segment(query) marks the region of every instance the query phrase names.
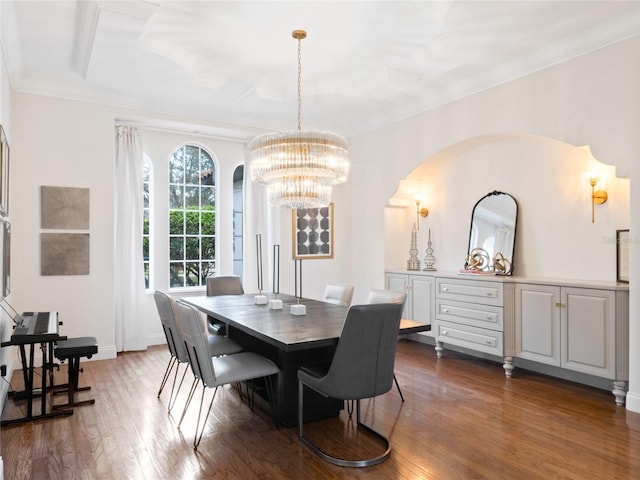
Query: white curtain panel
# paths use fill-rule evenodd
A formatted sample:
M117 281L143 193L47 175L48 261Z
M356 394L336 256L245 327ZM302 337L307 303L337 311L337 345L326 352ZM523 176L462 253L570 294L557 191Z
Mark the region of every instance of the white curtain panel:
M116 127L116 144L115 157L116 177L115 200L115 240L114 289L115 338L117 351L144 350L147 346L144 333L145 323L143 305L145 292L142 251L143 220L142 216L143 182L143 151L141 133L135 128L121 125Z

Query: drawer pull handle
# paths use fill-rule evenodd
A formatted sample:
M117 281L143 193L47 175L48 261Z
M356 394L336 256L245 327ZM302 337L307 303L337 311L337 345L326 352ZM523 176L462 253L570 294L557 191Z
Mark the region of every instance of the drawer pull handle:
M449 291L448 290L448 287L443 287L442 291L443 290L445 292Z
M448 332L447 330L443 330L442 333L443 336L445 336L449 333Z
M489 315L487 315L487 320L492 320L492 317Z
M450 309L447 308L443 309L443 311L444 313L448 313L450 311L448 310Z
M493 343L489 340L487 340L484 342L488 345L490 345Z

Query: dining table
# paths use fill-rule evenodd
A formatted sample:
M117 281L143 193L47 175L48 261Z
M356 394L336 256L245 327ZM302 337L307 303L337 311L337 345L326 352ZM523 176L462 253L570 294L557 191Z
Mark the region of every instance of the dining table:
M181 300L201 311L216 322L227 324L227 335L242 346L243 350L256 352L274 361L280 370L274 384L271 409L276 425L286 427L297 425L297 414L298 392L297 371L302 366L327 364L331 361L350 307L307 298L301 298L287 294L254 294L186 297ZM305 389L305 422L338 415L344 403L336 399L327 398L310 389ZM403 318L400 324L400 335L428 331L431 325ZM291 314L291 305L304 305L305 313L301 315ZM271 308L269 300L280 300L281 308ZM255 302L258 296L266 297L267 304Z

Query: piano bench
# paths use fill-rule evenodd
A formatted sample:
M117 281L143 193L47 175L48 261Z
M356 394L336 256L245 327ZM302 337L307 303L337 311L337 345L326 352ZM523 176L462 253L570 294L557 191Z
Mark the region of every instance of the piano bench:
M54 394L64 393L68 393L68 403L56 405L52 405L54 409L69 408L85 405L90 405L95 403L95 399L80 401L75 401L75 392L91 390L91 386L83 387L78 387L78 380L79 374L82 370L80 367L80 359L84 357L89 359L98 352L98 344L95 337L79 337L58 341L54 349L54 355L58 360L63 361L68 360L68 384L54 386Z

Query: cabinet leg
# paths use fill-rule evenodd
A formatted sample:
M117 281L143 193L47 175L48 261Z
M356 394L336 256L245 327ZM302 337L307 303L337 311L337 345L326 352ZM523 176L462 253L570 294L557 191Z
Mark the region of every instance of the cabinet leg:
M435 348L436 354L438 359L442 357L442 353L444 349L443 347L443 343L439 341L436 341Z
M614 381L613 383L614 387L612 392L615 397L615 401L617 406L624 406L626 397L626 381Z
M514 369L513 362L513 357L509 356L508 356L504 358L504 362L503 367L505 371L505 375L508 379L512 377L512 373Z

